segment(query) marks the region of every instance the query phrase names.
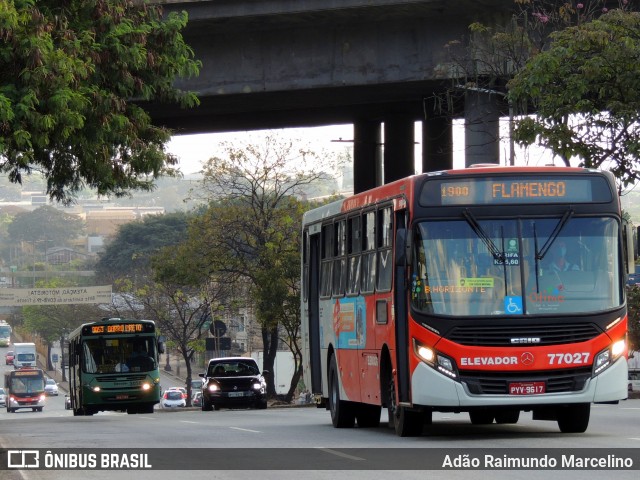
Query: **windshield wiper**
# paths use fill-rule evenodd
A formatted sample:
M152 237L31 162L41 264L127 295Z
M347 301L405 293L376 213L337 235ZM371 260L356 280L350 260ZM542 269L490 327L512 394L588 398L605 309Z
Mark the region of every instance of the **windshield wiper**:
M562 229L568 222L575 212L571 207L565 213L556 226L545 243L539 251L537 249L537 244L536 246L536 260L542 260L546 255ZM537 237L535 242L537 243Z
M504 252L501 252L495 244L483 229L469 209L465 209L462 213L467 222L476 234L484 243L492 255L494 259L500 261L503 265L505 262L505 256Z

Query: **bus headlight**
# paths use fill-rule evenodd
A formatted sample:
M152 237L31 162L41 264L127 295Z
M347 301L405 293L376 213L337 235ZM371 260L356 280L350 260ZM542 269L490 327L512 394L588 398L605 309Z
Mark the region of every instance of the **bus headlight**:
M417 356L425 363L448 377L456 379L458 377L457 370L455 363L451 358L442 354L431 348L421 344L414 339L414 350Z
M609 347L603 350L596 355L593 366L593 377L599 374L607 368L626 351L626 340L622 339L615 342Z
M148 383L146 382L142 384L142 390L147 391L151 389L151 385Z
M97 386L97 385L92 388L93 392L97 392L96 393L101 391L101 390L100 386Z

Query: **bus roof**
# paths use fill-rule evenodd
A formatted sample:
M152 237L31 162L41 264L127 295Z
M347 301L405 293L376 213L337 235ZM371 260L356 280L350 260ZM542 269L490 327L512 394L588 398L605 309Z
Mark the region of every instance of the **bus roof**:
M333 216L362 208L401 196L405 196L411 201L415 187L420 181L427 178L469 175L506 174L571 174L582 173L607 175L612 176L610 172L594 169L589 169L578 167L554 166L506 166L495 164L479 164L467 168L436 171L411 176L370 189L346 198L341 199L305 212L303 218L303 225L315 224Z
M155 323L153 320L143 319L129 319L117 317L112 317L110 318L106 317L96 321L83 323L69 334L70 339L80 335L83 328L87 326L127 323L153 324L155 327Z

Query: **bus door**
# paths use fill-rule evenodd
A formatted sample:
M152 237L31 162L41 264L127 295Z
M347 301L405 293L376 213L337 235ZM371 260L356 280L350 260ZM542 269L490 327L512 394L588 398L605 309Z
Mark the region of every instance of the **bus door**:
M303 238L304 243L303 248L303 264L305 269L304 276L306 283L303 287L308 309L307 318L308 326L307 330L309 338L303 340L309 342L309 366L311 373L311 385L307 386L313 394L322 394L321 338L320 333L319 301L320 279L320 227L312 225L308 231L305 231Z
M407 211L403 209L395 212L396 225L394 239L395 254L394 263L394 282L393 297L395 325L396 368L397 374L396 378L398 402L410 402L409 342L408 305L407 282L407 246L411 235L407 226Z

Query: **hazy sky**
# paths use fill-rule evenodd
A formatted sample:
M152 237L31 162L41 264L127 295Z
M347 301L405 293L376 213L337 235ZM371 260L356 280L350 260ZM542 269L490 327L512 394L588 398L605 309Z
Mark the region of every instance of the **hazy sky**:
M297 128L243 132L205 134L174 136L166 149L179 158L181 171L185 174L194 173L200 171L203 162L212 157L215 153L220 151L219 145L224 142L259 143L268 133L275 132L280 138L295 140L307 145L314 151L319 153L323 151L336 152L341 152L354 145L350 142L339 142L335 140L353 140L353 128L351 124L309 128Z
M178 156L180 160L180 169L186 174L198 172L201 168L202 163L219 151L219 145L223 142L245 142L258 143L270 131L252 131L244 132L205 134L174 136L168 146L168 151ZM319 153L323 151L336 152L342 152L347 148L353 149L353 144L349 142L336 142L336 140L353 140L353 126L349 124L309 128L296 128L273 130L281 137L300 141ZM550 156L539 148L531 147L527 151L515 147L516 163L520 165L543 165L552 161ZM454 168L464 168L464 134L462 121L454 121ZM505 163L509 156L508 123L504 118L501 122L501 135L503 139L500 148L501 163ZM420 141L420 123L416 124L416 174L420 171L422 148Z

